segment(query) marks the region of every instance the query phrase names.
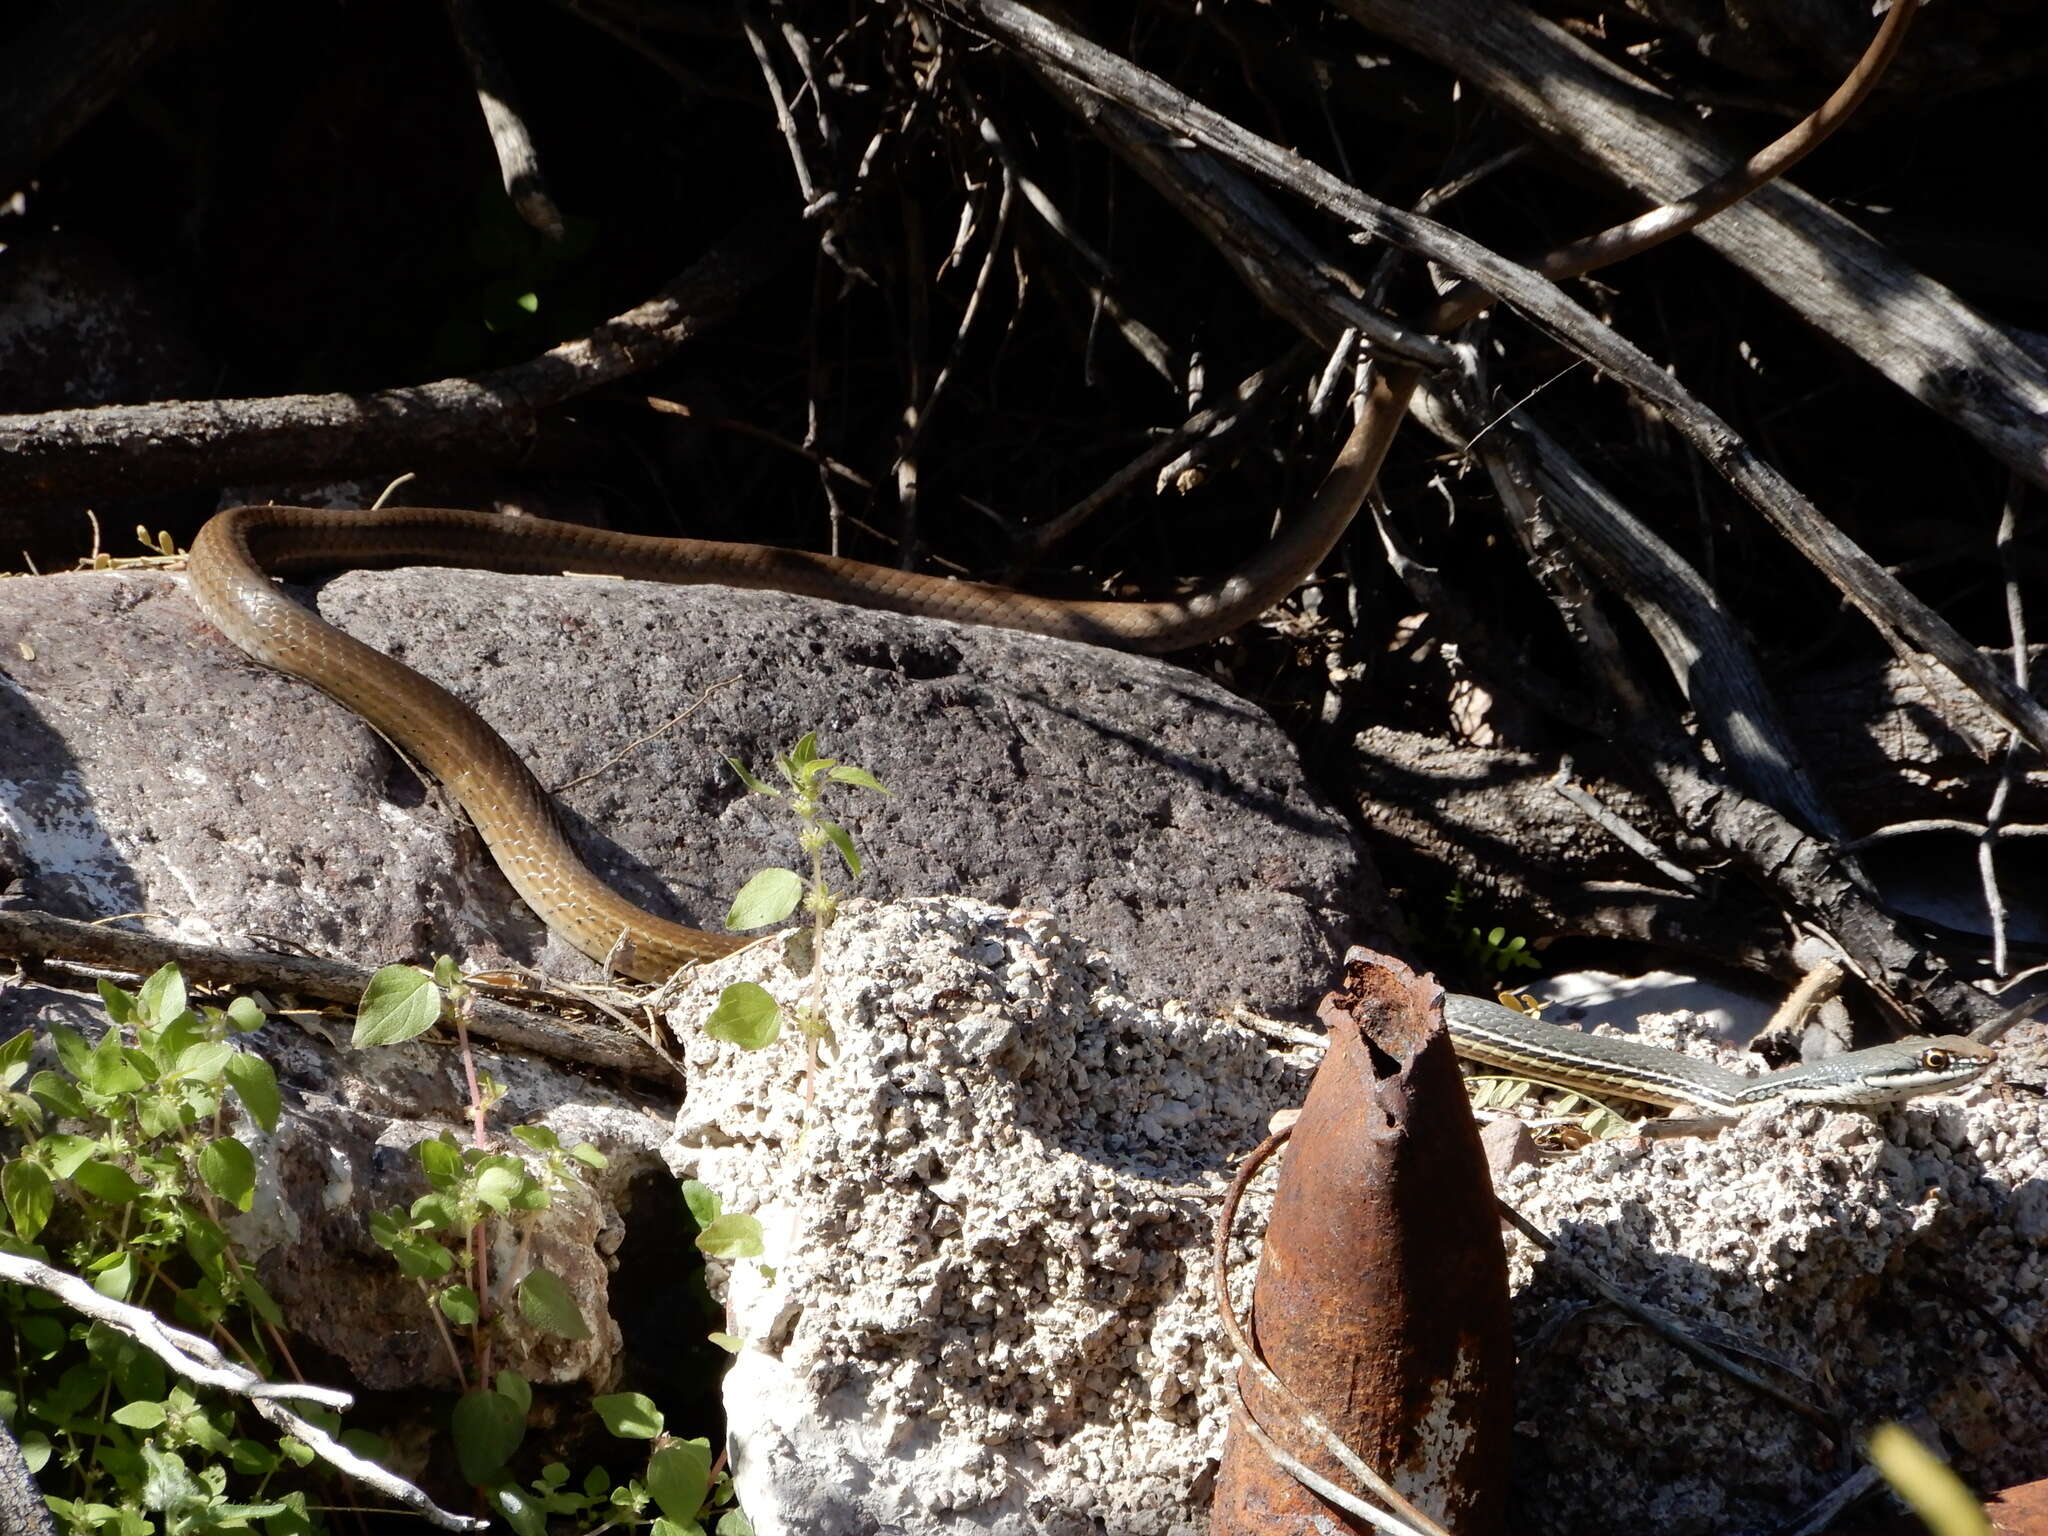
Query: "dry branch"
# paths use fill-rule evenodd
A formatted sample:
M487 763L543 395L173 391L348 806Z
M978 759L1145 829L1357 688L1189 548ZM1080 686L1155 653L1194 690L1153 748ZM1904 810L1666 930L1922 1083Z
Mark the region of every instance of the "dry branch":
M0 911L0 954L29 964L145 977L166 963L176 963L191 983L225 989L255 989L349 1007L357 1006L373 975L369 969L335 960L197 945L31 911ZM468 1026L479 1038L561 1061L626 1073L673 1087L676 1072L648 1046L619 1029L525 1011L480 998Z
M1288 190L1367 235L1446 266L1507 302L1535 324L1657 407L1706 460L1878 627L1901 634L1934 656L2037 750L2048 755L2048 711L1990 664L1947 623L1824 517L1726 423L1635 346L1581 308L1553 283L1449 228L1381 202L1303 158L1242 128L1136 66L1012 0L930 0L936 7L1045 66L1063 71L1092 89Z
M455 457L518 458L551 408L615 380L653 368L722 320L795 249L794 226L765 218L727 239L652 298L581 337L525 362L479 375L359 395L339 394L110 406L0 417L0 457L10 468L0 499L15 502L135 494L171 489L345 476Z
M524 222L555 241L564 235L564 221L549 192L538 153L520 108L511 73L499 52L476 0L443 0L453 30L470 73L479 105L498 160L505 193Z
M2028 353L2012 333L1977 314L1951 290L1919 273L1850 221L1794 186L1778 181L1701 227L1698 237L1914 398L1963 428L1998 459L2038 485L2048 485L2048 366ZM1445 67L1491 96L1549 142L1654 200L1673 199L1719 174L1738 157L1681 107L1528 9L1490 0L1339 0L1340 7L1363 24Z

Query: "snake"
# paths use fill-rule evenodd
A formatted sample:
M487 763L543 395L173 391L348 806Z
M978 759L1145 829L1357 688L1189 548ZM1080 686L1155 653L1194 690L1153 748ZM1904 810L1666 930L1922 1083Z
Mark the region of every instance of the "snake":
M215 514L192 541L188 589L205 619L255 662L313 684L365 720L445 786L470 819L515 891L552 931L586 955L639 980L662 982L683 966L718 958L749 941L668 921L628 900L587 867L566 837L550 797L518 754L467 703L400 662L348 636L282 591L273 579L332 569L437 564L531 574L572 573L783 592L1147 652L1179 650L1239 627L1293 589L1335 544L1358 501L1356 476L1377 471L1377 456L1346 447L1308 510L1237 571L1207 591L1156 602L1059 599L767 545L636 535L543 519L443 508L323 509L274 505L237 507ZM1960 1036L1916 1037L1751 1079L1649 1044L1557 1028L1486 1000L1453 994L1445 1005L1454 1043L1467 1057L1591 1091L1618 1091L1645 1102L1739 1111L1781 1099L1870 1108L1966 1083L1991 1065L1992 1051Z
M1445 1017L1458 1053L1466 1059L1588 1094L1612 1093L1670 1109L1687 1105L1735 1114L1789 1101L1837 1109L1877 1110L1913 1097L1957 1089L1982 1075L1997 1060L1994 1049L1962 1036L1913 1036L1749 1077L1709 1061L1633 1039L1585 1033L1543 1022L1522 1012L1479 997L1449 993L1444 1002Z
M1065 600L767 545L635 535L549 520L443 508L326 509L245 505L215 514L191 543L188 588L203 617L251 659L314 685L363 718L442 783L469 817L516 892L550 929L583 953L640 980L659 982L683 966L727 954L744 940L668 921L625 899L586 866L563 831L550 798L518 755L470 706L414 670L343 633L282 592L271 578L339 568L435 564L534 574L570 573L779 591L1146 652L1179 650L1235 629L1275 603L1321 561L1340 535L1357 502L1341 457L1306 514L1213 589L1159 602Z

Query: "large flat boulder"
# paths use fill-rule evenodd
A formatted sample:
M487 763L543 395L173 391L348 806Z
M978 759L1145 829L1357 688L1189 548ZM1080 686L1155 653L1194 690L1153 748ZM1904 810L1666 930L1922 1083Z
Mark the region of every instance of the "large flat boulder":
M851 796L847 817L869 861L866 896L960 893L1053 912L1110 953L1139 996L1290 1013L1312 1006L1348 942L1372 939L1382 924L1378 880L1344 820L1311 790L1289 741L1258 709L1174 664L1077 645L761 592L420 569L343 575L318 590L317 605L334 622L441 682L494 723L559 795L573 834L597 868L655 911L710 927L753 870L797 860L792 827L725 767L730 754L758 768L810 729L828 752L876 771L896 797ZM468 961L512 960L587 975L589 963L546 935L497 872L467 823L359 720L309 687L250 664L199 617L174 573L138 570L0 582L0 881L19 902L82 918L148 911L178 937L207 941L266 936L371 962L451 952Z

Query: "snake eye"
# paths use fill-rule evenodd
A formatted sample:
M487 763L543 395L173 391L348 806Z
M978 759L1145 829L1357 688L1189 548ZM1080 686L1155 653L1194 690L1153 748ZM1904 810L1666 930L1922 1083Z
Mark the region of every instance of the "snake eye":
M1954 1066L1954 1057L1950 1051L1939 1048L1930 1048L1922 1052L1919 1058L1919 1064L1926 1071L1939 1074L1948 1072Z

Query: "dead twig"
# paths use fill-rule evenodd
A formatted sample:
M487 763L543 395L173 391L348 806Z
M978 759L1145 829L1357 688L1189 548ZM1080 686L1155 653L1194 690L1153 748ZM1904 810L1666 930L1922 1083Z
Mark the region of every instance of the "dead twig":
M17 1254L0 1251L0 1280L37 1289L135 1341L181 1376L207 1387L244 1396L259 1415L308 1446L316 1456L347 1476L399 1504L444 1531L483 1531L490 1523L441 1509L419 1488L342 1445L338 1440L285 1405L286 1398L314 1403L328 1409L347 1409L354 1401L347 1392L292 1382L270 1382L226 1358L210 1341L162 1322L148 1310L99 1294L84 1278Z
M56 968L83 978L107 972L144 978L166 963L176 963L192 983L222 989L260 989L269 993L302 997L350 1008L358 1004L373 974L369 969L335 960L206 946L62 918L40 911L0 911L0 954L31 964ZM496 1002L480 1002L470 1025L475 1034L496 1044L579 1065L599 1067L674 1088L674 1070L641 1041L586 1022L512 1008Z
M651 369L724 320L797 246L797 226L764 217L729 237L655 296L588 333L525 362L478 375L359 395L332 394L111 406L0 416L0 457L10 465L0 501L16 502L348 475L457 459L517 459L526 453L553 407L617 380Z
M1825 518L1728 425L1633 344L1589 314L1548 280L1443 225L1385 204L1294 153L1246 131L1157 78L1013 0L926 0L929 4L1117 103L1296 194L1362 233L1446 266L1516 308L1526 318L1657 407L1715 469L1880 629L1897 631L1933 655L1991 710L2044 754L2048 754L2048 709L2017 688L1944 620ZM1465 303L1440 306L1439 320L1459 318L1471 308ZM1396 386L1404 412L1412 378Z
M443 0L451 25L469 71L499 164L505 192L521 219L551 240L560 241L565 233L564 221L547 188L538 152L519 108L515 85L475 0Z

